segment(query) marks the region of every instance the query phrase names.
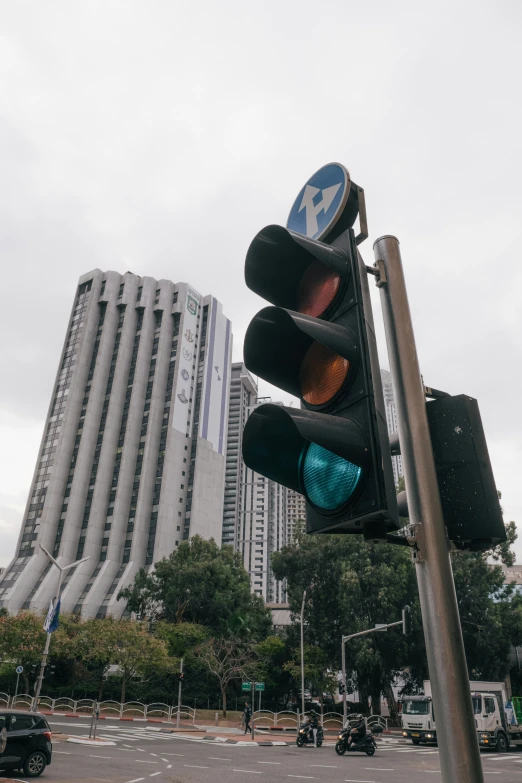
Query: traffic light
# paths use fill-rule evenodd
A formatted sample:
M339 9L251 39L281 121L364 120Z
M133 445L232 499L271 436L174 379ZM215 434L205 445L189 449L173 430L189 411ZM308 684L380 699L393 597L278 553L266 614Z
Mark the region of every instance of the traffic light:
M177 675L177 679L181 682L183 682L184 678L184 673L182 672L178 672Z
M486 550L506 540L506 532L478 406L477 400L465 395L452 396L448 395L428 402L426 406L443 513L449 539L460 549L476 551Z
M406 605L403 609L402 612L403 634L406 636L410 636L412 632L412 614L410 606Z
M399 527L392 467L366 270L358 250L352 225L363 202L363 190L351 183L346 169L331 163L346 174L348 195L334 225L316 230L319 205L329 203L336 182L322 189L322 200L313 202L320 189L307 183L295 203L290 216L313 207L311 229L323 242L274 224L261 230L251 243L245 262L246 286L271 303L254 317L245 336L244 359L249 371L301 400L301 410L267 403L256 408L247 421L243 437L243 459L251 469L303 494L307 502L307 533L363 533L367 539L386 539L387 533Z
M343 682L341 680L338 685L338 689L339 695L343 695L345 690L345 687Z

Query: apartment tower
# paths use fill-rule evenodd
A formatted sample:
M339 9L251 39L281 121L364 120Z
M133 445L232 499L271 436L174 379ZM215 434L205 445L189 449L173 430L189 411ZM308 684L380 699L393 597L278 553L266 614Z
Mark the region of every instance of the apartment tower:
M13 613L23 608L45 610L56 591L58 574L38 545L42 545L63 565L88 556L89 560L67 573L62 592L62 610L79 613L85 617L121 616L125 602L116 600L119 591L132 582L138 569L169 555L183 540L195 535L221 540L232 339L230 322L223 316L221 304L212 296L202 296L187 284L97 270L82 276L76 292L15 556L0 579L0 603Z

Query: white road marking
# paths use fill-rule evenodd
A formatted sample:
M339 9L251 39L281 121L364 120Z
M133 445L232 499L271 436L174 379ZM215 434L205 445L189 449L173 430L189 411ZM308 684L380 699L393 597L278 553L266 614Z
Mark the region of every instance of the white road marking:
M162 761L166 763L168 762L168 760L164 758L161 758Z
M308 779L314 779L314 778L310 776L296 775L290 775L290 774L286 776L293 778Z
M185 764L184 767L192 768L205 769L209 769L209 767L205 766L191 765Z
M139 782L144 780L144 778L143 777L139 777L141 778L134 779L130 781L125 782L127 783L139 783Z
M161 771L157 771L159 772L152 773L148 776L151 777L156 776L162 774Z
M171 753L166 753L163 755L170 756L183 757L184 755L185 754Z
M208 757L209 760L218 760L227 761L231 761L231 759L227 759L220 757ZM263 763L262 761L261 763Z
M281 765L281 762L260 761L259 761L257 763L261 764L276 765Z
M153 764L157 764L160 763L156 761L144 760L135 760L135 763L142 763Z
M234 769L231 771L235 772L251 774L263 774L262 772L258 771L247 770L239 769Z
M152 755L156 757L158 756L158 754L151 752L150 751L150 755Z
M337 766L329 765L312 764L308 765L311 767L330 768L337 769Z
M69 755L73 754L71 752L57 751L56 750L53 752L53 756L55 754L60 754Z
M102 755L90 754L89 753L90 757L100 758L111 759L112 757Z

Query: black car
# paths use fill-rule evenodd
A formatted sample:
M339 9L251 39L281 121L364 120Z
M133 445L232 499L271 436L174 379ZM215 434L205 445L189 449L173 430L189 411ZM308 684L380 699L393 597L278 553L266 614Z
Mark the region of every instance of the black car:
M13 770L22 770L25 777L37 777L42 773L47 765L51 763L52 753L52 733L45 717L38 713L30 713L19 710L0 709L0 769Z

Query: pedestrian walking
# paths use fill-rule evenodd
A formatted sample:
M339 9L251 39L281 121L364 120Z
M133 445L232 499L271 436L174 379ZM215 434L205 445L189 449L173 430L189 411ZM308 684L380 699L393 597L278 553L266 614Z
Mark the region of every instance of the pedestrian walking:
M243 717L245 728L244 734L246 734L251 730L250 723L252 715L252 711L250 706L248 702L245 702L245 706L243 712Z

